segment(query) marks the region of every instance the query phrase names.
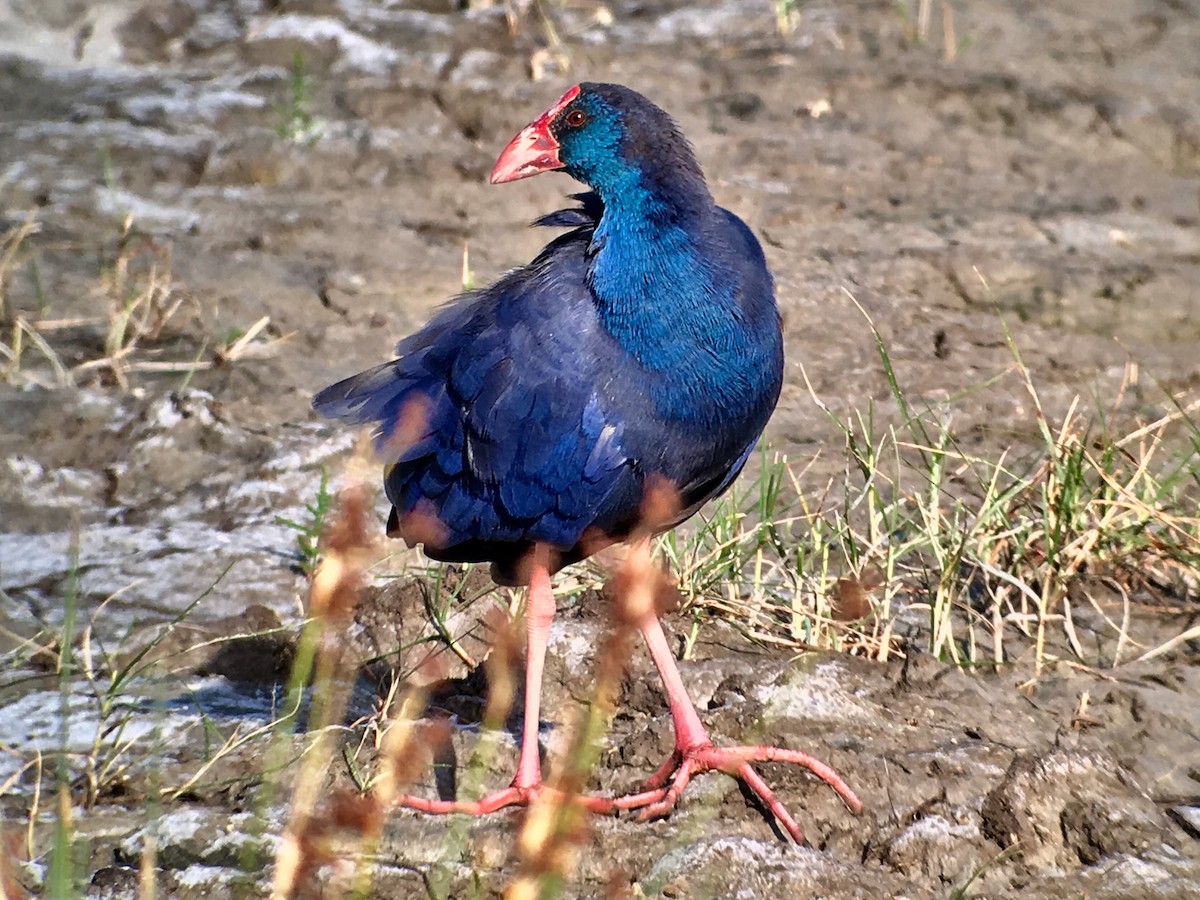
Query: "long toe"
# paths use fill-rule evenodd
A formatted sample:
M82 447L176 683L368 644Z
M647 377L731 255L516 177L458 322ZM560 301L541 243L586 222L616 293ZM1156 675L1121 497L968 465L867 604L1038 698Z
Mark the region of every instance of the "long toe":
M737 775L747 786L764 804L783 828L797 844L805 844L803 833L798 824L779 800L773 791L756 771L747 763L743 763L738 770Z
M622 799L629 801L637 799L643 801L619 808L641 808L640 819L645 820L665 815L671 811L694 776L706 771L721 771L740 779L762 802L788 834L798 843L805 843L799 826L772 790L750 764L757 762L786 762L803 766L835 790L851 810L857 814L862 811L862 803L837 772L824 763L803 752L768 746L717 747L708 742L690 748L678 750L652 778L650 783L667 784L661 788ZM663 772L672 763L676 764L674 771Z
M854 792L833 768L812 756L801 751L769 746L753 746L719 747L709 746L696 749L699 759L705 769L717 769L739 778L744 764L759 762L784 762L802 766L826 783L836 792L851 811L857 814L862 812L862 803Z
M474 801L444 800L435 800L414 796L402 796L396 799L395 805L401 807L432 814L461 814L473 816L482 816L510 807L527 807L532 802L542 785L538 784L531 787L521 787L511 786Z
M436 800L413 796L402 796L395 801L395 805L430 814L459 814L473 816L482 816L508 808L519 808L530 807L543 797L559 795L563 792L539 782L529 787L512 786L488 795L476 801ZM610 814L625 810L638 809L661 799L668 789L662 788L624 797L607 797L587 795L571 795L570 801L580 804L591 813Z

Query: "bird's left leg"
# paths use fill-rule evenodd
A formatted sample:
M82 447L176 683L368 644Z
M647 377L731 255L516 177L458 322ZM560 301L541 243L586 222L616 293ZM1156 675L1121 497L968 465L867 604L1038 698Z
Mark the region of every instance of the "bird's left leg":
M648 781L644 792L619 803L622 808L640 807L643 820L666 814L671 810L694 775L710 770L719 770L741 779L760 799L797 843L804 843L802 831L771 789L752 767L750 763L773 761L794 763L805 767L835 790L851 810L858 814L862 808L861 801L832 768L803 752L767 746L715 747L686 691L657 614L651 610L638 624L665 687L675 732L675 751Z
M526 602L526 624L527 650L523 731L516 776L509 787L486 796L477 801L435 800L411 796L401 797L396 801L397 805L429 813L483 815L509 806L526 806L542 788L538 740L541 685L550 627L556 609L548 569L539 563L533 567Z

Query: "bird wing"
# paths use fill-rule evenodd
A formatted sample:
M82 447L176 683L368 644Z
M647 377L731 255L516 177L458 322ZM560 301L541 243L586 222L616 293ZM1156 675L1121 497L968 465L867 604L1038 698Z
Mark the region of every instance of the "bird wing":
M441 312L423 330L399 343L397 359L333 385L314 397L314 406L323 416L375 427L376 445L389 467L385 483L400 534L440 559L505 560L525 552L533 543L545 543L576 559L587 553L578 547L589 527L607 533L629 529L641 500L642 474L623 446L624 418L603 393L606 366L614 365L614 345L599 323L586 279L588 239L599 213L587 194L582 208L544 217L543 223L578 225L576 230L553 241L533 262ZM415 516L434 528L405 527Z

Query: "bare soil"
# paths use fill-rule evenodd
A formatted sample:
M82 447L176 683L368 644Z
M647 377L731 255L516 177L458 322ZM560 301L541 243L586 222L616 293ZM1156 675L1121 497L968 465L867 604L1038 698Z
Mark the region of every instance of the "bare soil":
M43 332L67 369L104 356L115 274L124 258L135 286L153 266L173 268L180 309L127 361L182 364L174 371L81 369L67 388L33 348L0 389L0 612L3 646L62 622L68 591L77 596L94 641L119 655L201 598L161 654L175 673L172 689L127 706L149 751L76 813L89 897L134 897L146 828L155 832L163 896L256 896L264 873L245 861L269 857L282 809L260 783L260 747L249 745L206 770L212 731L269 722L289 660L306 583L296 570L295 533L274 518L303 519L324 465L336 472L353 438L314 419L308 401L326 383L378 361L461 287L464 246L476 284L530 258L549 235L517 226L556 207L574 186L561 176L490 188L484 179L497 151L516 130L578 79L626 82L672 111L694 143L717 196L760 234L776 278L787 338L787 384L767 439L821 474L841 467L841 439L808 390L841 414L874 405L883 422L897 413L858 299L888 344L900 384L931 405L952 399L956 435L983 455L1022 447L1038 426L1004 338L1009 328L1053 418L1077 397L1107 413L1134 363L1139 372L1114 413L1124 421L1155 420L1200 381L1200 2L1125 0L1104 4L983 0L953 11L956 59L943 46L940 8L924 42L889 3L803 5L797 29L781 37L767 1L570 3L553 9L556 44L535 7L521 6L513 34L501 6L466 11L444 0L168 0L96 2L0 1L0 232L34 214L39 227L6 277L5 341L14 316L56 324ZM701 777L673 816L655 823L597 818L568 896L604 896L613 884L650 897L1193 897L1200 891L1200 646L1103 672L1068 665L1046 673L1032 693L1015 690L1028 672L965 673L920 653L918 635L887 665L836 655L781 655L709 621L683 674L718 742L770 741L811 751L838 767L867 803L854 818L824 786L784 765L763 772L800 820L812 847L789 847L726 776ZM376 896L494 896L513 873L515 817L446 821L397 811L381 845ZM38 657L0 682L0 816L23 826L33 800L31 754L61 747L56 686ZM669 720L647 660L636 654L594 787L629 790L670 750ZM588 701L592 653L605 624L595 602L564 609L548 668L545 743L551 760L574 710ZM355 635L366 659L425 629L420 588L398 580L363 606ZM455 760L470 758L484 686L449 680L437 701L456 716ZM1194 624L1200 605L1186 578L1154 620L1163 639ZM95 731L82 690L69 741L83 756ZM501 740L483 776L503 785L516 758L511 740ZM263 643L208 652L205 641L251 632ZM243 354L219 354L264 317L269 320ZM165 784L192 785L157 808L144 800ZM41 858L19 872L30 888L45 871ZM377 684L356 692L360 712L373 709ZM264 835L250 814L267 809Z

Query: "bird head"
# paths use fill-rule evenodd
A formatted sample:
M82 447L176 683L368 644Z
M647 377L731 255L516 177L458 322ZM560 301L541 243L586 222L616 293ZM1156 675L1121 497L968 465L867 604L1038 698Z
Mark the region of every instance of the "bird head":
M686 179L703 186L703 179L690 146L670 117L643 96L624 86L612 84L582 83L569 89L558 101L516 135L502 151L489 178L495 184L514 181L547 171L561 170L598 191L602 196L619 191L637 182L655 182L667 174L671 180Z

